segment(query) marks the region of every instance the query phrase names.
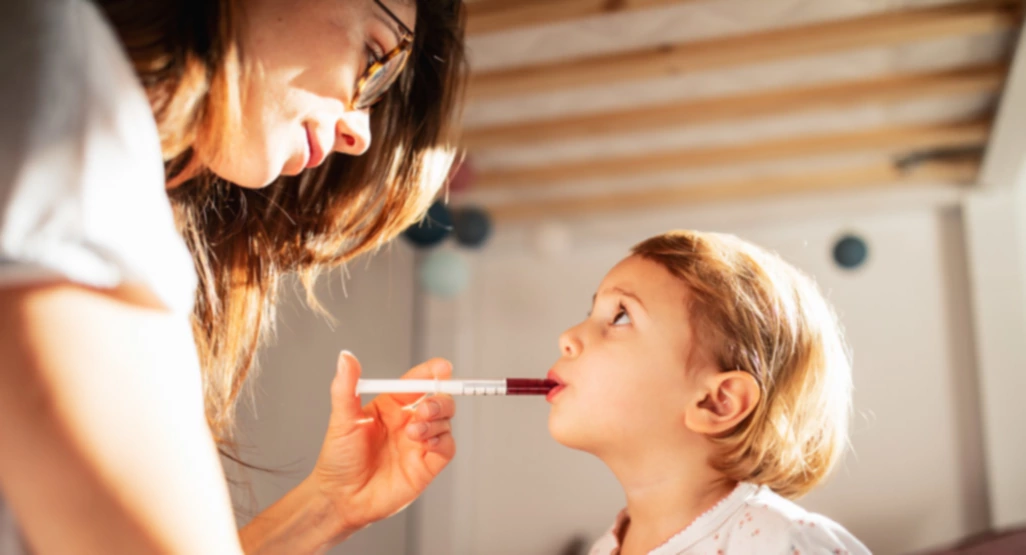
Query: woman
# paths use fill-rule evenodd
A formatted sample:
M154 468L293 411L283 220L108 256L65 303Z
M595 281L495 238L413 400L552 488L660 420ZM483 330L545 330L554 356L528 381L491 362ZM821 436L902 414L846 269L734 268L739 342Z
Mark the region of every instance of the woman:
M451 399L436 398L409 412L407 397L382 396L363 408L354 392L360 364L349 353L340 354L328 431L316 468L304 482L238 532L217 452L230 454L234 405L254 359L261 332L272 321L276 287L282 274L298 271L309 285L317 272L379 247L421 216L436 193L453 158L447 135L464 76L460 0L11 0L0 26L0 311L0 553L145 553L317 553L410 503L455 454L448 423L455 409ZM451 371L445 360L431 360L406 375L446 377Z

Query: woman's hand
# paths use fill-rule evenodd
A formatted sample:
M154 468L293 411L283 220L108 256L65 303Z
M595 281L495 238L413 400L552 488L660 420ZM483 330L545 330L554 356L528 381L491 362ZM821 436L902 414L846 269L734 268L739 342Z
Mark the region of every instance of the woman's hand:
M337 373L331 387L332 409L329 425L318 461L310 478L337 511L344 531L349 533L400 511L415 499L455 455L455 445L449 424L456 407L450 396L434 396L426 398L421 394L380 395L363 408L355 390L361 371L359 362L352 354L345 351L339 355ZM449 379L452 371L451 364L443 359L432 359L417 366L404 375L403 379Z

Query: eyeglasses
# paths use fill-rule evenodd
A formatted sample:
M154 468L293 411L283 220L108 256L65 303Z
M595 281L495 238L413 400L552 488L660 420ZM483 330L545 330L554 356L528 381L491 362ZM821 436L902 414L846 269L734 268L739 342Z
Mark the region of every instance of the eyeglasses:
M362 110L370 107L380 100L401 74L409 58L412 49L414 34L400 19L379 0L373 0L399 27L397 32L399 39L398 45L379 58L377 57L370 63L362 75L357 81L352 104L354 110Z

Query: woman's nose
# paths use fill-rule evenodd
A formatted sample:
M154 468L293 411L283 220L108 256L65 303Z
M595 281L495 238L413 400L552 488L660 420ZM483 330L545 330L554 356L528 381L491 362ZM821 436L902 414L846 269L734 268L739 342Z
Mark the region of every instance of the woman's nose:
M369 110L352 111L347 110L338 121L336 128L336 134L335 151L354 156L362 155L368 150L371 143L370 121Z
M581 341L574 328L572 328L560 334L559 341L560 348L562 356L572 358L576 357L580 354L582 347Z

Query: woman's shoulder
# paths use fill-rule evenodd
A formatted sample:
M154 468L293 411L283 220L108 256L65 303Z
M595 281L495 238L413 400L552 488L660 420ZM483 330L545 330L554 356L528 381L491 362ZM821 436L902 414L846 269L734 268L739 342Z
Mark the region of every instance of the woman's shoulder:
M749 499L727 526L733 544L742 543L759 547L754 551L747 551L740 545L736 546L738 552L798 555L809 553L823 553L853 555L865 555L871 552L844 527L826 516L812 512L764 487L760 487L756 494Z
M4 18L0 18L0 73L6 77L0 88L0 241L0 286L60 278L104 289L130 280L146 286L177 313L190 309L196 281L191 258L176 229L165 189L160 139L149 102L116 35L97 6L89 0L8 0Z
M94 2L87 0L7 0L4 17L0 19L0 71L5 77L0 93L3 109L0 113L5 144L19 138L26 147L52 145L54 141L99 130L123 134L133 139L123 146L134 147L160 162L159 141L149 102L113 29ZM88 127L84 124L101 122L106 124L99 129Z

